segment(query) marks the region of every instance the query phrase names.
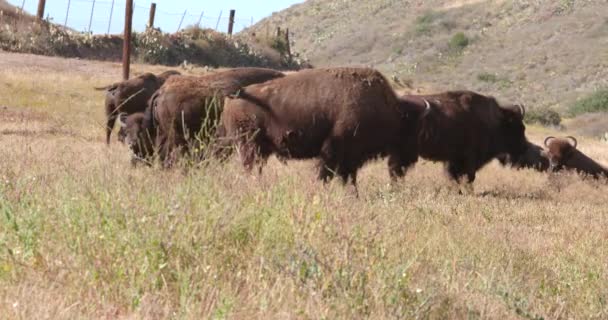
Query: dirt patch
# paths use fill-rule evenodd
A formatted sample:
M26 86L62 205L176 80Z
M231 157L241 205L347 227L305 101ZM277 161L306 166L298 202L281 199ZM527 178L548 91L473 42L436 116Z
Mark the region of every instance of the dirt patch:
M121 73L121 63L96 61L95 64L87 60L82 60L78 58L66 58L42 56L31 54L17 54L4 51L0 51L0 69L8 71L11 70L21 70L45 72L50 72L73 71L77 73L95 75L101 77L115 77Z
M575 132L577 135L581 135L593 137L599 137L603 138L608 132L608 113L590 113L588 114L584 114L575 118L571 120L566 123L566 127L571 131Z

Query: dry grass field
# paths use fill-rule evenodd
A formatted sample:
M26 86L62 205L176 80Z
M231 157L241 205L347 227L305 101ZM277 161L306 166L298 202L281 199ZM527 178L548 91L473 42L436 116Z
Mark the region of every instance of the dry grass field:
M385 162L370 163L361 171L358 199L337 182L325 186L316 181L312 161L291 162L286 166L272 159L262 175L246 175L236 159L224 165L212 164L199 169L162 171L155 168L131 168L127 148L115 142L107 148L103 133L103 93L91 88L115 81L121 73L117 64L0 53L0 294L0 319L479 319L608 319L608 182L587 181L571 173L552 177L532 171L514 171L492 163L479 172L474 194L459 195L446 178L441 165L422 161L398 185L390 186ZM608 164L608 144L581 137L579 148L604 164ZM539 144L547 134L566 134L529 126L529 138ZM135 64L135 72L159 69Z

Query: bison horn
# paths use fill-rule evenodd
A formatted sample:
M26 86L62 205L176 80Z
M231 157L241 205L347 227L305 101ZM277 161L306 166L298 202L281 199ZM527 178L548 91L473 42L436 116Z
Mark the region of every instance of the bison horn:
M428 110L426 111L430 110L431 106L428 100L424 99L423 100L425 104L426 108L425 110Z
M552 136L548 136L544 141L544 144L547 148L548 146L548 141L552 139L554 139L556 138Z
M577 146L577 142L576 138L575 138L572 136L567 136L566 138L571 140L571 142L572 140L574 144L573 147L576 148Z
M525 106L524 108L523 104L518 104L517 107L519 107L521 115L522 115L522 118L526 117L525 116L526 111L525 110Z

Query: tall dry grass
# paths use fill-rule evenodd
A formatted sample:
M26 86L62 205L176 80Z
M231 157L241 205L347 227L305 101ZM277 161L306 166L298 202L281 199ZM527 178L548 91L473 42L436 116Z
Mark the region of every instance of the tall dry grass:
M385 162L367 165L361 173L359 199L337 183L324 186L316 181L312 162L291 162L286 167L273 159L260 176L245 174L237 160L221 165L212 163L202 169L163 171L148 167L131 168L126 148L114 143L108 149L103 142L103 94L89 88L110 79L98 79L80 71L59 70L42 73L15 66L0 74L0 282L0 319L71 319L75 318L184 319L355 319L418 318L441 319L608 319L608 188L606 182L587 181L570 174L550 178L534 171L514 171L491 164L479 173L474 195L459 195L449 184L440 165L421 161L397 186L390 186ZM580 138L580 149L608 164L608 145ZM538 143L550 130L532 128L529 135Z

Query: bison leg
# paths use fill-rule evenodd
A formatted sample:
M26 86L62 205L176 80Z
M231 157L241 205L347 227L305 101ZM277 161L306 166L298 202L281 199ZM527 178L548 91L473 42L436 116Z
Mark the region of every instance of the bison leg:
M323 144L320 153L319 171L318 178L325 183L329 182L334 176L338 171L338 162L339 164L338 154L335 141L328 139Z
M391 180L394 181L404 176L405 175L405 171L403 170L403 166L401 165L401 161L399 156L394 154L391 154L388 159L389 173Z
M401 147L396 147L389 151L389 160L388 158L389 174L392 181L402 178L410 167L417 162L418 156L416 148L409 146L409 143L407 148Z
M447 163L447 170L450 177L451 178L458 183L459 183L461 178L465 175L464 169L464 165L463 161L455 161L453 160Z
M273 149L271 144L260 128L252 132L248 130L249 132L242 133L239 139L238 148L241 158L241 160L247 172L251 172L254 166L258 165L258 173L261 174L264 165L272 152Z

